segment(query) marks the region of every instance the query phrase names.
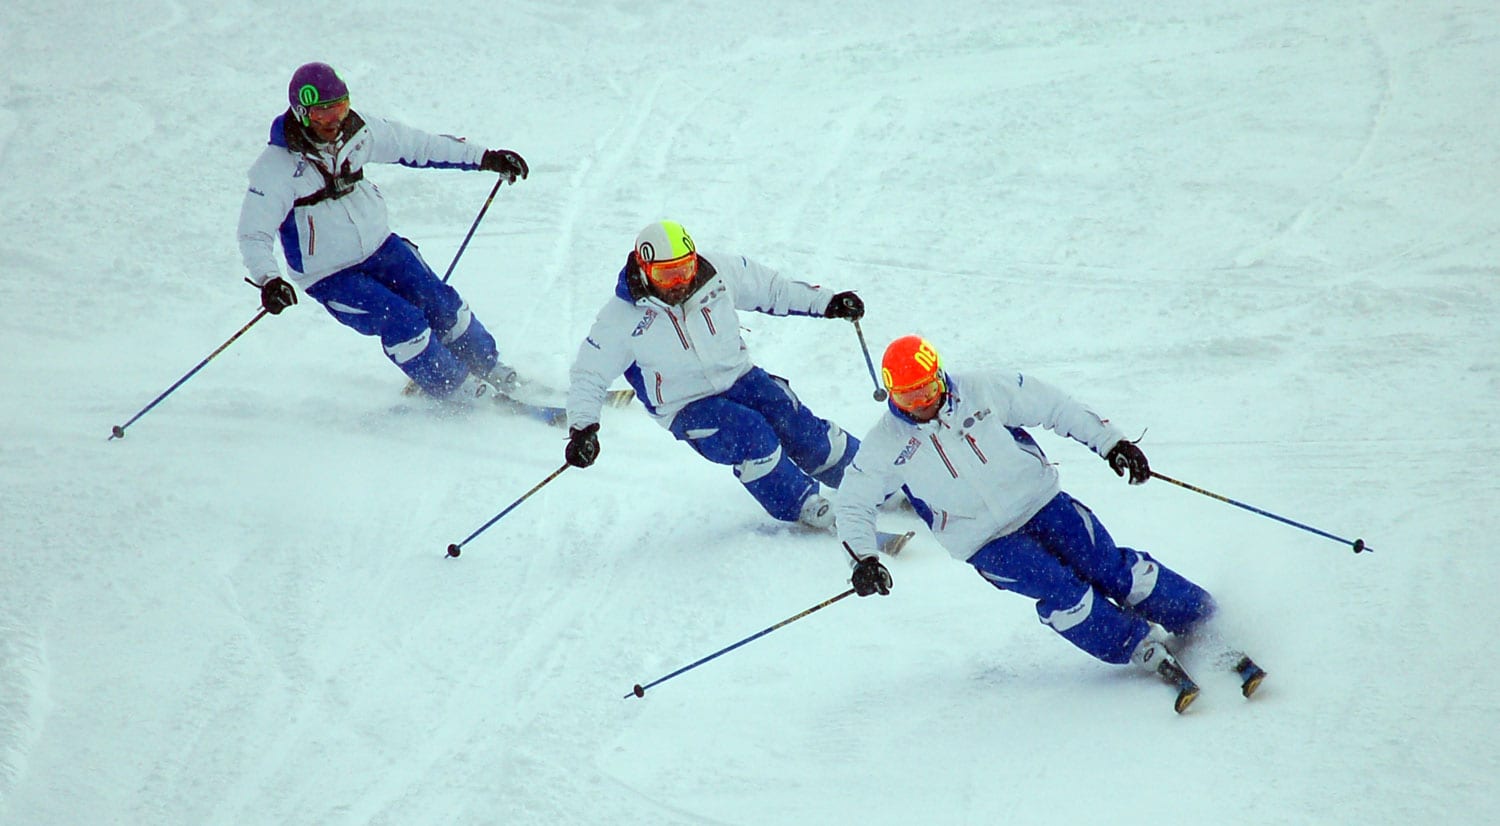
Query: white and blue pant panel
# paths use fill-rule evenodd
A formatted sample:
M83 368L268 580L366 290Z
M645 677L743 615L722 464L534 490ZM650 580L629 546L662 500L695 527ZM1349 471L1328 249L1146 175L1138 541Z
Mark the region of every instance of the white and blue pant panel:
M360 263L318 280L305 291L321 303L335 319L364 335L380 337L386 355L430 395L444 397L471 372L484 376L495 366L498 356L495 342L456 290L439 279L409 241L392 233L375 253Z
M818 417L799 402L786 381L755 367L725 392L687 404L674 418L670 431L711 462L732 466L739 481L772 517L784 521L796 521L805 498L817 491L818 482L836 489L860 442L831 422Z
M1214 603L1208 592L1155 560L1150 554L1118 545L1089 509L1062 491L1016 532L992 540L967 560L992 586L1034 598L1040 620L1079 648L1105 662L1124 664L1154 622L1174 634L1185 634L1213 613Z

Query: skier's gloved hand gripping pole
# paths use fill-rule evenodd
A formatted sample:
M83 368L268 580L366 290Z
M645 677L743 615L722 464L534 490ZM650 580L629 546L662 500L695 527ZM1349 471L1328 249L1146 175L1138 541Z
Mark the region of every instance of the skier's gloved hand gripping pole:
M270 312L279 312L279 309L273 311L263 305L261 310L247 323L216 349L122 425L113 425L109 440L125 437L125 429L142 417L189 379L242 335L252 326ZM294 296L291 303L295 303Z

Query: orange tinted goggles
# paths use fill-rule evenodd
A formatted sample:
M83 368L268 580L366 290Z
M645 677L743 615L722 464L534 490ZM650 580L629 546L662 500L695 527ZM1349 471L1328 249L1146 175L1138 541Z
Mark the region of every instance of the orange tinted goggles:
M342 120L351 107L347 97L335 101L310 107L307 110L307 118L311 121L322 123L336 123Z
M927 381L911 387L890 391L890 398L898 408L909 411L926 407L939 400L946 391L946 386L940 374Z
M659 289L669 290L687 285L697 274L697 258L694 252L685 256L667 261L641 263L642 269L650 282Z

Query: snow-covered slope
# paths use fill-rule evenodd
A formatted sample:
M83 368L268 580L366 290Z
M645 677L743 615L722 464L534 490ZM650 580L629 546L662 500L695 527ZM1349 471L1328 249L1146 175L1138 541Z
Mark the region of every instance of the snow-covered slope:
M1488 542L1500 488L1497 252L1500 12L1492 3L1065 3L505 3L129 3L63 12L34 0L0 9L0 319L8 346L0 379L0 822L17 824L900 823L1492 823L1498 819L1493 589L1500 565ZM638 227L660 217L682 220L705 247L743 251L791 275L863 294L872 349L907 331L932 337L951 365L1013 365L1057 383L1135 433L1161 472L1375 547L1368 555L1165 483L1128 488L1081 446L1039 433L1068 490L1090 504L1120 541L1151 550L1216 593L1231 631L1272 673L1259 697L1244 703L1231 676L1199 668L1205 695L1181 718L1159 682L1090 660L1038 624L1026 600L995 591L923 534L894 562L890 597L841 601L630 700L627 691L840 593L848 575L837 544L770 524L724 469L703 462L635 410L606 411L599 464L563 474L449 560L442 553L562 464L562 432L486 411L451 419L403 406L399 372L310 301L261 322L117 441L106 436L254 316L232 237L244 180L296 65L317 58L340 67L360 108L524 153L534 174L497 197L453 277L513 362L557 388ZM745 317L752 352L822 414L861 434L879 413L853 329L845 322ZM489 190L490 175L374 169L396 226L445 268ZM891 530L918 527L913 515L884 514Z

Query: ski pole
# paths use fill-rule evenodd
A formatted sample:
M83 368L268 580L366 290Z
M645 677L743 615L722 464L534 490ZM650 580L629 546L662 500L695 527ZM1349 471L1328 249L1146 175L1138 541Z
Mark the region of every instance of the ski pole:
M646 690L744 645L838 601L856 593L852 588L765 629L679 669L644 685L638 684L634 685L631 693L625 694L622 698L643 697Z
M468 543L526 500L569 468L570 464L564 464L530 489L516 500L489 520L459 543L450 544L447 548L447 557L459 557L462 546Z
M504 181L505 177L499 177L473 222L444 275L442 281L446 284L459 259L465 250L474 233Z
M874 368L873 363L862 329L858 320L854 320L853 323L869 373L875 386L873 397L877 402L884 401L887 397L887 391L883 388Z
M210 354L142 409L128 420L125 424L113 426L110 437L106 441L124 437L126 428L143 416L200 370L211 360L226 349L231 344L268 313L263 307L253 318Z
M1152 470L1151 476L1223 502L1304 530L1309 532L1351 546L1355 554L1366 551L1373 552L1373 549L1367 546L1363 539L1358 538L1352 541L1255 507L1175 479Z

